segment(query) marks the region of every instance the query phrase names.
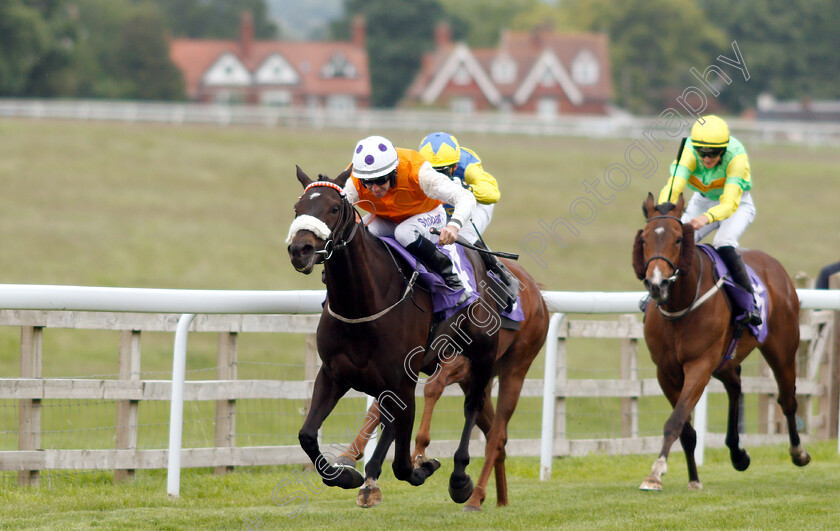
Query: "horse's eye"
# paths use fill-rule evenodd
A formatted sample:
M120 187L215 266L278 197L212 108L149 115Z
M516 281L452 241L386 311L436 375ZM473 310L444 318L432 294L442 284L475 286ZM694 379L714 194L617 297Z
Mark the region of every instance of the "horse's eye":
M676 245L680 245L683 241L683 238L681 237L677 237L675 243Z
M339 207L338 205L334 205L331 210L331 213L334 214L338 213L339 211Z

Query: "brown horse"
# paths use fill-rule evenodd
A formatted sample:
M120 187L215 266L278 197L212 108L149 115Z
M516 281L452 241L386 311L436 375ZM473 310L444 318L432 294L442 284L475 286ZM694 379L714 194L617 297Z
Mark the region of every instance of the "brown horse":
M508 502L505 469L505 446L507 439L507 426L518 402L523 383L531 364L543 345L547 334L549 315L538 285L530 275L517 263L505 259L506 266L520 279L520 302L524 315L519 330L501 329L497 359L493 373L499 377L499 390L495 414L490 395L490 385L485 392L484 408L477 422L487 441L485 448L485 463L473 494L465 505L464 510L479 510L484 500L491 467L495 472L497 506L506 506ZM466 391L468 387L470 362L462 356L457 356L450 362L428 367L423 371L430 375L424 386L425 401L421 423L415 439L415 449L411 457L418 466L427 460L425 453L430 441L431 418L436 404L446 386L457 382ZM370 408L368 416L369 421L361 430L346 452L339 457L339 462L352 466L362 457L365 443L378 425L378 407L375 402Z
M470 359L470 381L464 401L465 421L449 484L450 497L459 504L465 502L473 494L473 484L467 473L470 434L483 407L485 391L491 378L499 338L494 299L486 292L452 317L448 323L455 331L440 326L433 330L433 306L429 292L414 289L414 278L408 271L407 264L362 225L353 206L341 191L351 171L347 169L333 181L323 176L314 182L298 167L296 176L305 189L295 206L295 219L289 231L288 250L291 262L298 272L309 274L317 263L324 263L327 298L316 334L318 352L323 363L315 380L311 407L299 434L300 443L326 485L361 489L359 495L364 500L379 492L376 482L390 444L395 443L395 458L392 466L395 477L416 486L422 484L441 464L435 460L426 460L415 467L410 454L410 443L415 411L414 392L420 370L435 356L444 361L459 353ZM354 468L336 465L321 452L317 438L318 430L339 399L351 388L377 398L384 421L384 429L363 477ZM487 280L481 259L473 254L468 256L478 279ZM419 348L425 356L415 355Z
M745 471L751 462L748 453L739 447L738 421L741 390L740 363L757 346L773 372L778 385L778 402L787 420L790 443L789 453L796 466L806 466L810 460L809 454L802 448L796 426L795 357L799 342L799 301L792 281L780 263L765 253L753 250L743 252L743 258L763 281L767 289L767 337L762 343L746 328L731 359L726 360L724 356L733 338L734 329L730 302L724 292L717 289L711 259L696 248L693 227L680 221L685 201L681 194L676 205L669 203L657 205L651 193L642 207L648 222L637 234L633 251L633 266L638 279L643 280L651 300L645 315L644 333L651 357L657 368L657 380L674 410L664 426L664 440L659 456L639 488L643 490L662 490L661 476L667 471L667 459L672 445L678 436L686 455L690 489L701 489L694 457L696 434L690 423L690 415L712 375L723 383L729 400L726 442L734 469Z

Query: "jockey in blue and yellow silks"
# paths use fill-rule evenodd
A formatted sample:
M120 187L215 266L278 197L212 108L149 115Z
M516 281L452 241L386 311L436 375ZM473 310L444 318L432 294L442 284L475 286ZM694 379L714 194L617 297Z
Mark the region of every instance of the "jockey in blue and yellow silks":
M700 117L694 124L679 161L674 161L669 169L671 176L659 195L659 203L674 202L687 186L695 192L688 203L682 216L682 223L689 223L694 227L696 240L700 241L713 230L718 229L712 244L726 264L735 282L749 292L753 291L743 260L737 252L739 238L754 219L756 210L750 193L752 182L748 156L742 143L730 135L728 126L724 120L714 115ZM759 310L754 306L748 317L749 324L760 325L761 321Z
M476 200L476 205L471 218L461 231L461 235L472 245L484 246L482 234L490 224L496 203L501 198L497 180L483 168L481 160L475 152L460 145L455 137L445 132L435 132L426 136L420 143L419 152L437 171L448 176L455 182L472 192ZM518 281L496 257L485 253L480 253L487 268L498 275L510 297L515 301L519 285ZM443 206L451 216L452 207L448 204Z

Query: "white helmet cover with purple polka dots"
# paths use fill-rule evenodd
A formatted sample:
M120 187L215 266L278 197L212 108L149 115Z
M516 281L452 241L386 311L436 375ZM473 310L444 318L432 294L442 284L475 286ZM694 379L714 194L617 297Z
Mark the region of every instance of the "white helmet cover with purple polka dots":
M396 168L398 164L398 155L392 143L386 138L379 136L371 136L361 140L357 144L352 158L353 168L353 176L361 180L378 178L386 175Z

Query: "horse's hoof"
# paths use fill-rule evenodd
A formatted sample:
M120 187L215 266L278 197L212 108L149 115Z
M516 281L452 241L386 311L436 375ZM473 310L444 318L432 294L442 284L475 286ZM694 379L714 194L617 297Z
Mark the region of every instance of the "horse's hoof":
M465 484L460 487L454 487L450 481L449 493L452 500L456 503L465 503L470 497L474 489L474 485L468 475Z
M481 512L481 505L477 506L469 504L465 504L463 508L464 513L465 512Z
M413 461L415 468L418 468L424 464L427 460L427 458L423 455L418 455L414 457Z
M427 459L423 458L425 459L417 465L417 468L422 468L428 472L428 476L430 476L441 467L441 463L435 458L431 459Z
M742 450L738 456L732 454L732 463L734 468L738 471L743 471L747 470L750 464L751 460L747 452Z
M326 474L330 477L323 477L324 484L328 486L337 486L346 489L352 489L361 487L365 481L364 477L354 467L340 466L335 466Z
M482 486L478 486L474 488L474 489L470 497L466 503L464 507L464 512L474 512L481 511L481 507L484 501L486 496L485 490Z
M807 452L803 451L799 456L792 457L793 462L796 466L803 467L810 463L811 457Z
M356 460L350 456L345 454L341 454L336 460L333 466L340 467L347 467L356 468Z
M702 483L699 481L690 481L688 484L688 489L691 490L702 490Z
M371 508L377 506L382 500L382 496L380 488L377 486L365 486L359 489L357 499L357 506L364 508Z
M661 480L656 479L652 478L646 478L639 487L639 490L648 491L662 491L662 485Z

